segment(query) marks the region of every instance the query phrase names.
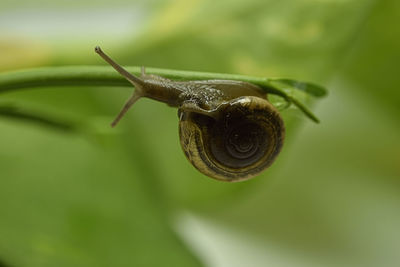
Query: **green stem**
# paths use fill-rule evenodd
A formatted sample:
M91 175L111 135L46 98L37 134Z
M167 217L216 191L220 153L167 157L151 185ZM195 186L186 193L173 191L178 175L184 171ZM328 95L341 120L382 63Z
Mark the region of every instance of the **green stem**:
M60 67L53 67L39 68L19 71L0 73L0 93L24 88L45 87L74 86L95 86L118 87L131 87L132 85L123 77L110 67L106 66L64 66ZM314 121L318 122L314 114L298 100L281 88L275 85L276 82L284 83L291 88L301 90L316 97L320 97L326 95L326 89L310 83L305 83L287 79L270 79L266 78L241 75L203 72L185 71L174 70L154 68L146 68L146 73L153 74L176 80L205 80L209 79L236 80L244 81L258 85L268 93L281 96L298 107L310 118ZM140 75L141 71L140 67L126 67L128 71L136 75Z

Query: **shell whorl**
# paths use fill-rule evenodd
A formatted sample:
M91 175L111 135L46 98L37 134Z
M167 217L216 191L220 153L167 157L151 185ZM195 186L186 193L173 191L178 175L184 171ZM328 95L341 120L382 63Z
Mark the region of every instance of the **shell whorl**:
M179 128L181 144L187 158L199 171L215 179L234 182L251 178L270 166L282 148L285 132L283 121L278 111L265 99L254 96L246 96L233 99L226 105L221 105L217 112L219 116L213 117L193 112L181 111Z

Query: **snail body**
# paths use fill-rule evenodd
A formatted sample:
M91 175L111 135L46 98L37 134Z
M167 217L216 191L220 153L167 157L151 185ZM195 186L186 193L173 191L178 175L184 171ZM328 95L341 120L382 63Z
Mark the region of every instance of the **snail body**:
M113 127L117 124L131 106L142 96L166 103L171 106L178 108L180 143L187 159L201 172L209 177L224 181L234 182L248 179L257 175L271 165L276 158L282 148L285 134L285 129L283 121L277 109L268 101L266 93L259 87L253 84L241 81L222 80L175 81L156 75L146 74L143 67L140 78L129 73L96 47L95 51L136 87L135 91L116 118L112 123Z

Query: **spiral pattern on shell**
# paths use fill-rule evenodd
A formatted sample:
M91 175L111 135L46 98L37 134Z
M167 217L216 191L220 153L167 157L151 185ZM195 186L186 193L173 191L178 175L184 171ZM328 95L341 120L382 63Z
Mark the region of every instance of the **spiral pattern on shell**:
M217 118L198 113L182 111L179 127L181 144L187 158L200 172L215 179L233 182L248 179L260 173L272 164L282 148L285 134L285 130L282 118L276 108L265 99L253 96L245 96L231 100L228 104L219 106Z

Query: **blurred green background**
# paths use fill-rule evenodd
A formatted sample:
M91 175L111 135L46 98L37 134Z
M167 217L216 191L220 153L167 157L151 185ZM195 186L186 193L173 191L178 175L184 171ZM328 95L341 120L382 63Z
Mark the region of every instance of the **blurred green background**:
M179 146L176 110L147 99L140 100L116 129L109 129L109 123L131 92L123 88L89 87L75 88L42 88L18 91L0 95L0 106L10 104L55 118L64 118L84 125L83 130L68 132L0 115L0 266L291 266L399 266L400 258L400 89L400 26L400 0L273 0L219 1L204 0L96 1L2 0L0 4L0 72L31 67L66 65L105 65L92 49L99 44L120 64L289 78L322 84L329 89L329 97L315 102L314 110L323 123L316 125L294 108L283 111L288 130L285 147L273 166L257 178L246 182L231 184L216 181L199 174L187 161Z

